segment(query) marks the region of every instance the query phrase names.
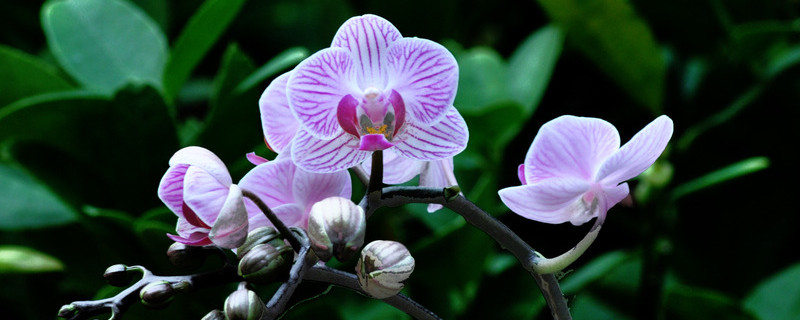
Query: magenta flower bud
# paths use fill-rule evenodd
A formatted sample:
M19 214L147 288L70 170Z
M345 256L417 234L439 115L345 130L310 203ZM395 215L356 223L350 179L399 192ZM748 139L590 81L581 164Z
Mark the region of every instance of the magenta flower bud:
M399 242L378 240L370 243L365 246L361 253L361 257L357 263L356 270L360 285L363 290L373 297L379 299L384 299L395 295L400 292L404 286L404 282L409 278L414 269L415 261L406 247Z
M225 317L229 320L260 320L266 311L266 307L264 303L254 291L249 290L242 288L231 293L225 301L224 311Z
M111 286L120 287L127 285L131 281L132 277L129 271L127 266L123 264L116 264L107 268L103 275L106 280Z
M140 298L144 305L151 308L157 308L162 307L169 303L177 292L169 281L162 280L160 281L155 281L150 283L141 289L140 294Z
M314 204L311 209L308 224L308 236L311 247L319 258L323 261L328 261L334 256L341 262L353 257L363 244L366 226L366 219L363 209L348 199L340 197L329 197Z

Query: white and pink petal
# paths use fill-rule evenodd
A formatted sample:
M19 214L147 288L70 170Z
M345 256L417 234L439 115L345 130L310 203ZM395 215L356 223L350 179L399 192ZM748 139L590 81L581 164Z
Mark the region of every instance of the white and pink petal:
M652 165L663 152L667 145L673 133L673 123L671 119L664 114L654 120L646 126L616 152L603 162L598 172L596 179L606 184L615 185L628 180L637 176L643 172Z
M331 47L338 47L346 49L351 55L357 66L357 80L359 87L363 89L371 86L376 87L385 87L387 79L386 61L388 48L396 41L401 38L401 34L388 20L375 15L367 14L349 19L340 27L333 39Z
M292 186L296 167L288 158L280 158L269 162L261 164L251 169L240 181L238 185L243 190L251 192L260 198L267 206L272 207L294 202L294 196L292 192ZM246 200L247 211L251 213L260 213L261 212L253 202Z
M190 146L181 149L174 154L169 161L169 166L174 166L180 164L186 164L199 167L206 171L221 183L229 186L232 182L229 172L223 162L212 152L204 148L195 146Z
M259 104L263 133L266 141L273 150L279 153L290 144L299 127L299 122L295 119L288 102L286 90L286 85L290 76L290 72L287 72L274 79L260 97Z
M294 140L292 147L292 160L299 167L308 171L321 173L341 171L356 166L370 156L373 152L358 150L359 140L353 136L343 131L338 135L331 139L326 140L317 138L302 128Z
M571 178L553 178L532 184L501 189L498 193L504 204L517 214L525 218L546 223L557 224L569 221L574 223L574 216L583 213L577 211L576 203L583 203L582 195L590 189L590 184L583 180Z
M187 164L177 164L170 167L162 178L159 185L157 194L158 196L166 206L180 218L184 217L182 208L184 204L183 195L184 178L189 165Z
M247 237L248 231L248 215L246 211L242 191L236 184L230 186L228 196L225 200L221 209L219 215L209 233L209 238L215 244L221 247L231 249L236 248L242 245Z
M400 140L396 144L393 150L402 156L416 160L429 161L442 159L454 156L465 149L469 137L469 133L466 124L464 120L455 108L451 106L446 115L440 122L430 126L418 123L408 122L405 125L398 133L394 140Z
M401 156L399 155L391 149L383 150L383 183L390 184L401 184L407 182L416 176L419 175L423 168L425 162L420 161ZM368 160L361 164L365 172L369 175L371 171L372 163Z
M216 221L229 192L229 186L224 185L217 180L209 173L199 167L191 166L186 173L184 183L184 201L189 209L191 209L204 224L209 225L213 225Z

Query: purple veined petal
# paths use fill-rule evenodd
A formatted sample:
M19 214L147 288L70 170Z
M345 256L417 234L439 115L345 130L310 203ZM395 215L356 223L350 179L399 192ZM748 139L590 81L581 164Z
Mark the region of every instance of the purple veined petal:
M345 170L329 173L316 173L305 171L301 169L296 172L292 186L295 197L295 203L302 207L306 213L310 210L311 206L317 202L330 197L337 196L349 199L352 195L350 174Z
M358 149L362 151L373 151L384 150L395 146L385 138L387 137L383 134L367 134L362 136L361 135L359 147Z
M557 177L577 178L587 180L593 179L602 162L618 150L620 141L618 132L614 126L604 120L596 118L569 116L561 116L542 125L526 155L524 176L528 184L534 184L541 180Z
M294 196L292 193L292 185L296 169L296 166L288 159L278 159L259 165L251 169L240 181L238 186L242 189L253 193L261 199L267 206L272 207L294 202ZM247 200L246 203L248 212L252 212L262 213L251 201Z
M603 187L603 192L602 199L599 204L600 206L601 214L605 213L612 207L627 197L630 193L629 187L627 183L623 183L617 186L609 187Z
M269 160L260 156L259 156L254 152L250 152L245 155L247 160L252 164L256 166L264 163L269 162Z
M338 136L328 140L318 139L302 128L295 138L292 147L292 160L299 167L307 171L323 173L344 170L359 164L371 155L372 152L358 150L359 140L355 137L342 131Z
M328 48L319 51L303 61L292 71L287 83L287 96L288 102L294 116L299 122L301 128L305 128L314 136L323 139L330 139L341 133L342 129L337 120L337 114L338 106L342 98L349 94L357 97L360 92L355 82L355 72L357 68L349 52L341 48Z
M184 182L184 201L188 207L199 217L201 221L207 225L213 225L215 222L225 201L228 196L229 186L223 185L209 173L199 167L191 166L187 170Z
M270 208L281 221L286 225L290 227L293 226L305 228L307 224L307 218L305 215L304 209L298 205L293 203L290 203ZM259 215L251 215L249 220L250 230L260 227L269 226L273 226L273 224L268 220L264 214L259 211Z
M387 184L401 184L409 181L419 174L422 170L425 162L412 159L400 156L391 149L383 150L383 162L384 166L383 173L383 182ZM361 165L368 176L371 171L371 161L364 161Z
M458 185L454 172L453 157L449 158L435 161L425 162L425 166L420 175L419 185L425 187L443 187L441 188ZM443 207L441 204L429 204L426 210L430 213L437 211Z
M458 66L455 59L451 53L441 45L430 40L415 38L403 38L394 43L389 49L388 60L389 87L397 91L403 99L407 113L417 122L425 124L432 124L437 122L445 116L455 100L458 83Z
M179 236L188 239L192 234L197 233L203 233L207 234L211 227L203 227L195 225L185 219L179 218L177 221L176 230Z
M171 234L166 234L168 238L176 242L192 246L202 246L209 245L213 243L208 237L208 233L204 233L196 232L198 233L193 233L186 237L173 235Z
M218 217L209 233L209 237L213 243L221 247L231 249L236 248L242 245L247 237L248 229L248 215L246 211L241 189L237 185L233 184L230 188L228 195L221 209Z
M571 178L554 178L541 181L535 184L504 188L498 192L501 199L507 207L517 214L525 218L546 223L557 224L573 220L573 216L583 212L576 212L575 203L582 203L582 195L591 188L587 181Z
M416 123L406 122L406 125L398 133L394 141L400 141L395 143L394 151L402 156L418 160L429 161L442 159L453 156L463 151L467 144L469 133L466 124L464 120L455 108L451 106L446 116L440 122L430 126Z
M525 177L525 166L524 164L520 164L518 167L518 177L522 185L528 184L527 183L527 181Z
M359 135L359 131L357 123L357 113L356 109L359 103L352 95L345 95L340 101L337 108L337 121L344 131L352 135L357 136Z
M167 207L180 218L184 217L182 208L184 204L183 195L184 178L189 165L187 164L177 164L170 167L161 179L158 189L158 196Z
M179 164L187 164L192 166L196 166L201 168L210 174L221 183L227 186L231 184L232 180L226 167L222 161L213 153L205 148L194 146L189 146L178 151L173 155L169 161L169 165L172 166Z
M286 86L290 76L290 72L287 72L274 79L260 97L259 104L263 133L267 143L275 152L280 153L289 144L299 128L299 122L295 119L289 106L286 91Z
M340 27L333 39L331 47L339 47L348 49L357 66L359 88L366 88L372 86L380 88L385 87L387 78L386 62L387 50L392 43L401 38L401 34L388 20L375 15L367 14L349 19Z
M640 174L652 165L664 150L672 135L673 131L673 123L671 119L665 115L663 115L657 118L636 134L624 145L615 153L606 160L599 169L596 179L598 181L603 181L603 185L615 185L635 177Z

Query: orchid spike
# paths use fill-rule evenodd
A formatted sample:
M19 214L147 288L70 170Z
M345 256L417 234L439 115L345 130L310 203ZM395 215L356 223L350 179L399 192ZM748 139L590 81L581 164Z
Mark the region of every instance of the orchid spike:
M216 155L204 148L191 146L184 148L175 153L169 162L170 167L162 178L158 190L158 195L165 205L179 217L176 229L178 235L167 234L173 240L184 244L197 246L214 244L226 248L236 248L245 240L248 230L248 220L242 193L239 187L233 183L225 165Z
M443 46L428 40L416 38L403 38L391 23L376 15L364 15L349 19L338 30L330 47L317 52L302 62L293 70L275 79L265 91L260 100L261 113L265 139L273 150L280 152L291 143L294 147L293 160L300 168L315 172L334 172L352 167L362 162L374 151L390 149L404 157L424 161L438 160L451 157L465 149L468 138L466 123L452 104L456 93L458 77L458 67L454 58ZM292 115L297 122L290 121Z
M615 127L602 119L571 116L562 116L548 122L541 127L526 156L524 164L519 167L518 174L523 185L499 190L500 198L512 211L523 217L545 223L560 224L568 221L575 225L580 225L596 217L603 219L610 208L625 198L630 193L626 181L635 177L652 165L664 150L673 132L673 124L670 118L662 115L646 126L624 145L620 148L620 137Z

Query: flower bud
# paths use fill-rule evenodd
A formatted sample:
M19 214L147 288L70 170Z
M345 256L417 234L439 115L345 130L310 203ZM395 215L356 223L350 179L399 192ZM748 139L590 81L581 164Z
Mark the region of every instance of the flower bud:
M272 226L260 227L249 232L245 241L237 250L237 257L241 259L254 247L261 244L269 243L276 247L284 245L284 243L279 232Z
M308 236L311 247L319 258L323 261L329 261L333 255L340 261L344 261L352 257L364 243L364 236L366 227L365 216L363 209L348 199L340 197L330 197L316 203L311 207L308 225Z
M225 317L229 320L260 320L266 311L266 307L264 303L254 291L249 290L242 288L231 293L225 301L224 311Z
M130 283L132 277L127 266L123 264L116 264L107 268L103 275L109 285L117 287L121 287L125 286Z
M61 318L71 318L78 312L77 307L73 304L69 304L67 305L63 305L60 309L57 316Z
M202 318L201 320L226 320L225 315L221 310L216 309L211 311Z
M238 269L239 275L249 282L264 284L273 282L285 277L288 273L291 266L293 255L292 247L285 245L281 239L281 245L276 247L269 243L261 244L257 245L248 251L239 262Z
M399 242L378 240L367 244L361 252L361 256L356 267L356 271L361 288L373 297L379 299L384 299L395 295L400 292L404 285L404 281L407 280L413 271L415 263L414 259L410 254L407 248Z
M176 292L169 281L162 280L152 282L143 287L140 292L140 298L144 305L152 308L156 308L164 306L171 301Z
M173 265L180 268L191 269L196 269L204 262L207 254L202 248L194 246L190 246L179 242L175 242L168 248L167 253L168 258Z

